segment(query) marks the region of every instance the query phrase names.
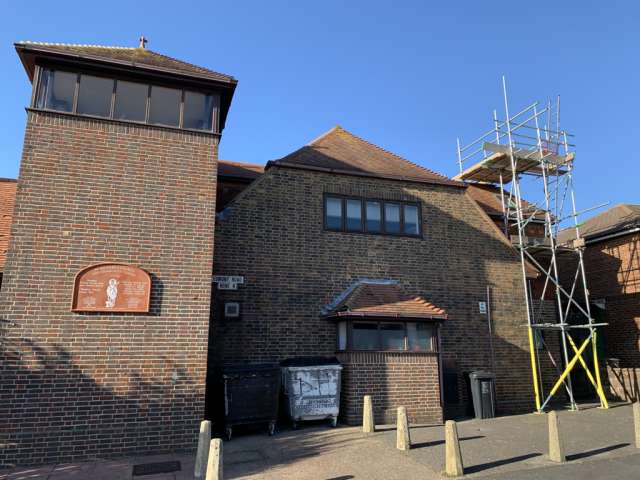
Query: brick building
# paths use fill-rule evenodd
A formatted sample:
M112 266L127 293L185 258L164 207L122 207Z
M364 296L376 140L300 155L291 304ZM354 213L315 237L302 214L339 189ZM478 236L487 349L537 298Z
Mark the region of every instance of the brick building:
M29 43L15 44L34 91L29 108L10 241L0 295L1 336L0 367L0 463L46 463L84 457L192 448L204 407L216 192L217 147L236 83L233 78L163 56L144 48L125 48ZM85 267L104 261L137 266L152 275L149 313L78 313L70 310L75 274Z
M336 127L290 155L268 163L264 174L254 181L217 216L214 269L216 275L240 275L246 282L236 291L216 291L212 328L212 363L277 361L296 355L337 355L345 367L342 418L352 424L359 420L362 394L372 393L379 421L392 421L395 407L405 403L413 421L441 421L443 402L448 416L463 413L468 405L464 374L476 369L494 369L497 373L498 406L503 412L527 410L531 405L531 383L527 360L526 337L521 327L525 316L519 260L508 240L466 191L466 186L422 168ZM336 305L365 286L369 289L368 306L385 315L347 315ZM494 327L493 360L486 314L480 314L478 302L486 300L487 285L492 287L491 310ZM423 311L418 318L402 307L409 300L438 309L438 316ZM241 319L224 319L224 303L240 303ZM430 344L412 347L416 329L424 328ZM392 296L384 289L395 284Z
M193 448L206 403L220 393L211 387L205 400L207 371L226 363L276 362L286 358L309 355L337 356L343 365L342 421L358 423L364 393L373 395L377 421L393 421L397 405L406 405L411 420L434 422L469 411L467 373L478 369L495 371L498 408L503 414L533 409L520 261L507 237L468 186L414 164L337 127L307 145L265 166L218 161L217 149L237 81L230 77L140 48L128 48L22 43L15 45L33 87L14 209L6 202L1 218L12 218L11 234L0 295L1 360L0 411L0 463L39 463L101 455L153 452ZM131 265L151 275L150 307L147 313L72 310L71 299L79 271L104 262ZM245 282L236 290L211 290L212 274L242 276ZM238 304L240 317L228 318L224 305ZM0 243L8 237L0 222ZM487 313L480 310L479 302L487 302Z
M626 400L639 400L640 369L640 205L620 204L586 221L580 228L585 244L584 256L586 273L594 312L598 319L609 323L604 329L604 351L606 355L610 393L613 397ZM566 242L573 240L575 234L569 229L560 233L559 240Z

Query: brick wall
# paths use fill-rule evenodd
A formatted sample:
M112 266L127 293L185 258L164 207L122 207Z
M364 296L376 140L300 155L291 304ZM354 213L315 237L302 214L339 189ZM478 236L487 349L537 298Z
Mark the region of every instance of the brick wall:
M216 291L217 311L224 300L242 302L242 319L224 322L218 315L213 319L211 361L215 363L277 361L290 356L335 354L336 326L321 318L321 309L356 280L366 278L398 280L405 290L420 295L449 313L442 330L442 355L456 365L461 400L466 402L466 390L462 372L491 368L487 317L478 313L478 302L486 299L486 285L492 286L492 310L495 332L498 408L503 412L530 411L533 402L526 330L522 327L526 319L520 264L516 254L495 226L461 188L349 176L273 167L251 185L222 215L217 225L214 270L217 275L245 275L245 284L236 291ZM422 205L423 239L329 232L323 229L323 193L339 193L369 197L417 201Z
M585 263L591 298L599 298L617 295L640 293L640 233L618 237L588 245L585 251Z
M640 367L640 234L635 233L588 244L584 254L585 266L591 299L603 299L605 303L604 319L608 324L604 329L606 356L617 360L608 362L607 374L610 393L615 398L630 400L637 398L638 385L637 380Z
M57 114L31 111L28 116L11 242L0 300L1 335L0 366L0 463L48 463L103 456L194 448L204 404L214 227L217 142L216 136L94 120ZM150 314L80 314L69 312L74 274L84 266L103 261L129 263L149 271L152 277L151 308Z
M341 400L341 409L343 421L353 425L362 423L363 395L371 395L376 423L392 424L396 422L397 406L406 406L410 423L441 423L443 418L440 397L438 370L438 356L434 354L376 352L350 352L338 354L338 358L343 365L343 384Z

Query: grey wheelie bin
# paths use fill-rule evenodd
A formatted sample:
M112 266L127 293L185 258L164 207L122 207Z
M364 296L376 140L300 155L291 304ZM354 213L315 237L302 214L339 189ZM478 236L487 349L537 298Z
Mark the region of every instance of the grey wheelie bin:
M472 393L475 418L480 419L492 418L495 417L495 376L493 373L484 371L475 371L470 373L471 389Z
M300 357L285 360L281 363L282 371L282 381L284 388L285 403L294 428L297 428L298 421L330 419L332 426L336 426L339 412L341 380L341 373L342 367L336 358L312 357Z

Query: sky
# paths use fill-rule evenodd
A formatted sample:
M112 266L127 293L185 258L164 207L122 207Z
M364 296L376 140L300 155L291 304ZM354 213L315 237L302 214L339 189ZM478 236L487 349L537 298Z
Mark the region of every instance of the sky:
M353 0L227 1L47 1L33 0L29 2L3 2L0 23L0 93L3 109L0 119L0 177L17 178L31 86L12 45L21 40L137 47L139 35L147 36L149 49L234 76L239 82L220 144L220 158L262 164L295 150L336 125L423 166L449 176L457 174L456 137L467 143L492 127L492 110L504 111L501 77L506 76L512 113L531 103L561 96L562 127L576 136L575 186L579 210L603 203L640 203L638 180L640 162L636 142L640 135L640 35L638 2L544 1L531 2L467 1L454 2Z

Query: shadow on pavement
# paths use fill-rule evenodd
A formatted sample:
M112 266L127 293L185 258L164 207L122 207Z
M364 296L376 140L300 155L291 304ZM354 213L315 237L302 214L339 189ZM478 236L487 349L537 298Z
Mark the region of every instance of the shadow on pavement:
M582 459L580 458L585 458L614 450L625 447L631 445L628 443L621 443L605 447L604 447L566 456L567 461Z
M411 449L416 449L420 448L431 447L444 444L446 442L443 440L438 440L434 441L424 442L419 443L415 443L411 445ZM486 438L482 434L477 436L473 436L463 437L459 438L459 441L465 441Z
M513 463L524 461L535 457L542 456L542 453L537 452L513 457L496 461L486 463L472 466L468 467L465 467L464 472L466 474L476 473L485 470Z

